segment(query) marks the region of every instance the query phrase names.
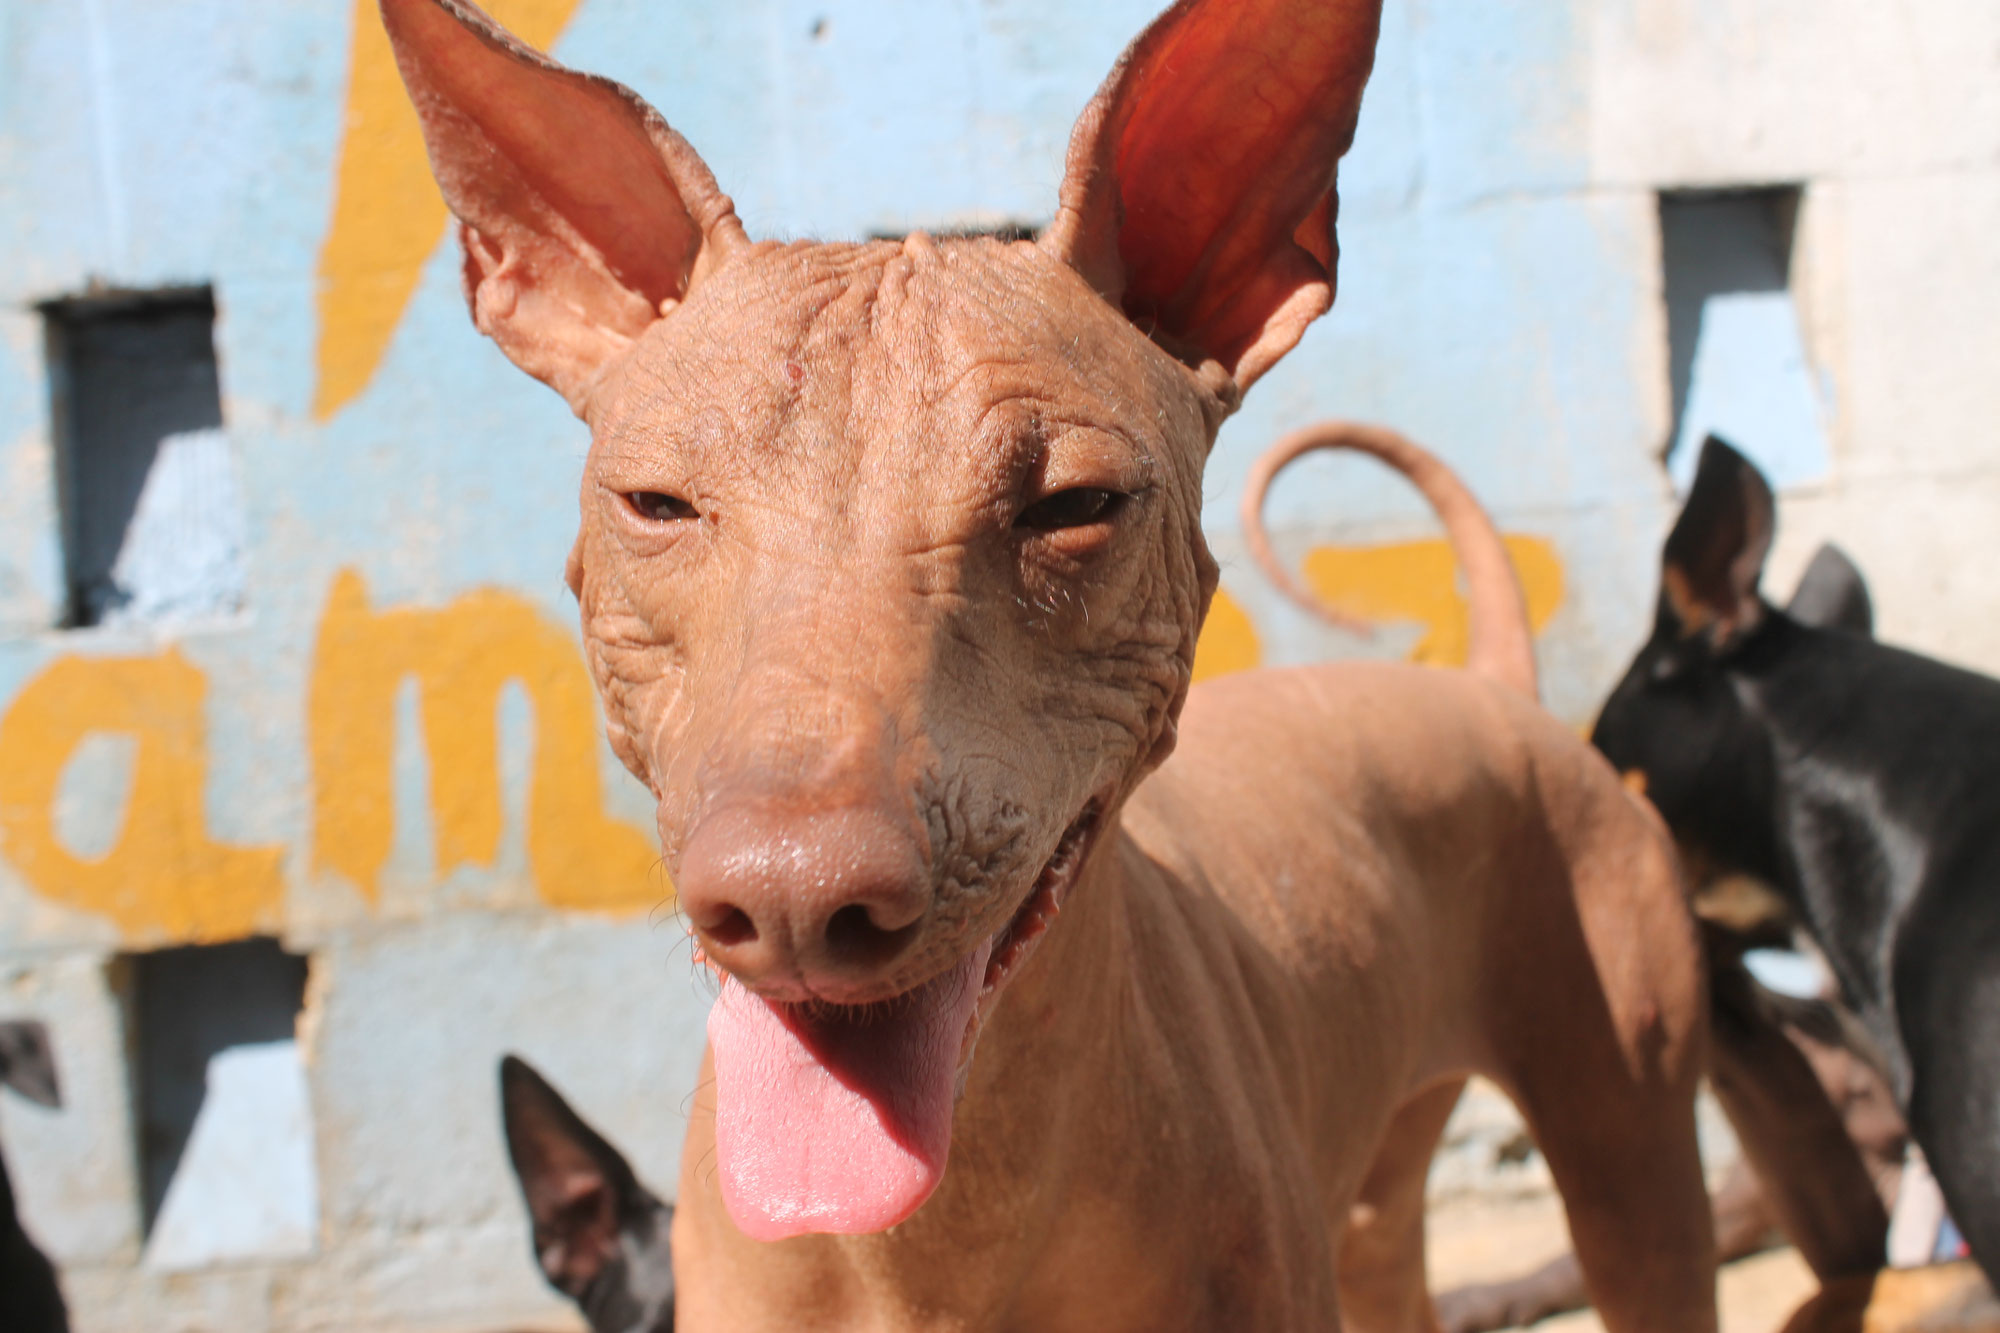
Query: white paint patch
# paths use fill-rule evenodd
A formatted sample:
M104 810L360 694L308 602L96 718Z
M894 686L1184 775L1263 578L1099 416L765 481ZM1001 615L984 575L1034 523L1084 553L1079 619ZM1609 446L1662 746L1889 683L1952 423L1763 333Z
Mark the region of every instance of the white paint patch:
M211 1058L206 1072L207 1092L141 1260L146 1268L166 1272L193 1270L228 1261L300 1257L313 1253L317 1229L318 1193L307 1082L297 1042L285 1041L227 1048Z
M1819 959L1788 949L1754 949L1743 954L1744 964L1759 984L1778 994L1800 999L1817 999L1827 994L1831 987L1831 978L1825 966Z
M1829 463L1825 433L1791 293L1780 290L1718 293L1708 296L1703 305L1687 401L1671 456L1674 482L1683 493L1691 483L1703 439L1713 432L1749 456L1778 488L1824 479Z
M243 512L233 458L225 431L213 428L167 435L161 441L111 574L124 600L105 614L105 623L178 621L232 614L242 606L245 581Z
M1939 1241L1948 1218L1942 1192L1920 1148L1913 1143L1908 1148L1891 1217L1886 1246L1888 1265L1893 1268L1911 1268L1925 1266L1939 1260Z

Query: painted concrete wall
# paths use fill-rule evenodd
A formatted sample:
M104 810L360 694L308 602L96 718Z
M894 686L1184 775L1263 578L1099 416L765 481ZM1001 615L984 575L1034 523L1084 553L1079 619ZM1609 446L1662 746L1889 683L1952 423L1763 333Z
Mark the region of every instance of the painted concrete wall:
M555 396L514 371L465 321L443 219L368 2L285 6L211 0L8 0L0 6L0 676L0 1016L38 1015L54 1025L69 1106L52 1114L0 1096L0 1133L30 1224L63 1263L79 1329L497 1328L565 1318L537 1284L495 1120L493 1063L508 1048L528 1054L669 1191L706 1003L647 840L644 798L603 750L560 575L584 433ZM2000 669L2000 586L1985 575L2000 511L2000 251L2000 10L1969 0L1890 8L1851 0L1579 0L1537 4L1391 1L1355 152L1342 172L1340 303L1227 426L1211 471L1209 525L1226 572L1202 670L1366 652L1452 658L1463 619L1423 508L1359 461L1301 466L1273 504L1285 546L1318 583L1385 625L1367 644L1317 631L1263 588L1242 557L1233 513L1247 460L1282 429L1330 414L1389 421L1448 456L1499 515L1528 577L1552 706L1581 723L1643 632L1672 491L1660 455L1671 429L1657 190L1788 183L1804 187L1790 274L1826 462L1789 479L1775 570L1784 587L1821 537L1838 536L1873 579L1886 638ZM738 0L494 0L493 11L541 45L640 88L703 152L756 234L833 236L1047 216L1070 121L1154 0ZM226 442L243 513L241 609L67 631L41 302L92 290L213 284ZM143 1259L122 950L273 934L312 963L298 1046L306 1077L318 1222L307 1249L171 1273Z

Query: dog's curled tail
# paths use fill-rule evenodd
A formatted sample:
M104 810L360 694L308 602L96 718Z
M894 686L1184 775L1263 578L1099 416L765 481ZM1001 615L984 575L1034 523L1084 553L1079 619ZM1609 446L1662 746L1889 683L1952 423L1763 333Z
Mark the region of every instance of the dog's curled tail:
M1469 668L1535 698L1537 689L1532 637L1523 594L1507 551L1489 516L1459 478L1436 457L1396 431L1381 426L1333 420L1306 427L1286 435L1257 459L1249 474L1240 512L1245 536L1252 558L1285 596L1315 616L1339 628L1366 635L1370 627L1323 602L1301 585L1275 555L1262 520L1266 497L1278 473L1309 451L1346 449L1366 454L1401 472L1430 503L1441 520L1466 582L1469 605Z

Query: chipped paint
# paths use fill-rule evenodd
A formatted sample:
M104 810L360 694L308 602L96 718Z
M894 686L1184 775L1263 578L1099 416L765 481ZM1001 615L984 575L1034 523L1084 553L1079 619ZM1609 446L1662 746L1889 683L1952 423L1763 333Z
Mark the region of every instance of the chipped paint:
M1239 602L1225 590L1219 588L1213 596L1207 617L1202 627L1192 668L1193 683L1259 666L1262 661L1262 645L1254 624Z
M1416 622L1424 632L1407 654L1410 661L1437 666L1462 666L1469 649L1469 607L1461 590L1456 560L1445 538L1377 545L1317 547L1305 558L1304 573L1309 586L1335 608L1370 622ZM1562 604L1564 589L1563 565L1552 542L1540 537L1509 535L1502 538L1522 588L1531 630L1539 636Z
M1405 655L1408 661L1437 666L1463 666L1469 652L1469 608L1461 591L1457 560L1446 539L1437 538L1387 544L1318 546L1304 558L1306 585L1333 607L1368 623L1389 626L1416 624L1422 632ZM1219 589L1203 629L1194 664L1195 682L1259 666L1264 660L1263 640L1253 618L1236 598ZM1556 546L1547 538L1515 534L1502 537L1520 583L1532 632L1541 636L1564 601L1564 570Z

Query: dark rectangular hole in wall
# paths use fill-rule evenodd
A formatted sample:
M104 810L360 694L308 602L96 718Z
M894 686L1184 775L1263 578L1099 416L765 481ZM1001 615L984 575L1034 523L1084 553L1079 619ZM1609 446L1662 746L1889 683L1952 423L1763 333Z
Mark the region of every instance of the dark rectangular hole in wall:
M1795 184L1750 189L1665 191L1659 195L1664 293L1667 310L1672 419L1667 448L1677 439L1688 400L1704 306L1711 297L1733 293L1780 292L1788 289L1793 239L1801 192Z
M274 939L257 938L225 944L183 947L127 956L118 968L128 990L144 1226L150 1234L204 1100L210 1059L227 1048L294 1039L307 981L307 959L285 951Z
M93 626L132 600L139 591L117 568L163 442L170 437L218 429L223 421L213 332L215 309L212 291L205 287L63 300L44 305L67 589L66 625ZM180 499L178 505L193 509L199 526L203 501ZM199 543L201 533L183 534L188 543ZM172 514L167 522L187 522L184 515Z

